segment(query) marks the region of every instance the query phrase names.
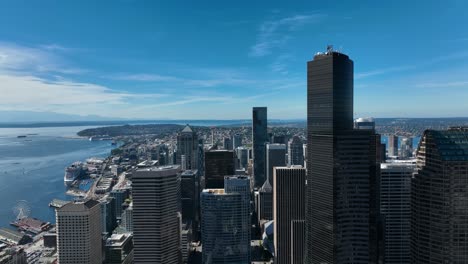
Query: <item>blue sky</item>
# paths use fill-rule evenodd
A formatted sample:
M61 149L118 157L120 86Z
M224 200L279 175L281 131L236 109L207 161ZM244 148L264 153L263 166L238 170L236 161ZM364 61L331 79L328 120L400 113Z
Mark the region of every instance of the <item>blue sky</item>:
M80 115L98 115L113 118L161 119L233 119L250 118L252 106L268 106L270 118L306 118L306 63L316 52L325 50L327 44L333 44L335 48L349 55L355 64L355 115L381 117L443 117L468 116L468 30L467 1L320 1L288 2L262 1L28 1L0 1L0 111L30 111Z

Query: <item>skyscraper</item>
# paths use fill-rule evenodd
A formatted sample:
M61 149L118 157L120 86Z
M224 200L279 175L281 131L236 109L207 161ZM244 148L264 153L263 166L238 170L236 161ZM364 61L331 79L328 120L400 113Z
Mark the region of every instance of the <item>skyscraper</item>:
M398 156L398 150L399 146L398 141L398 137L395 135L392 134L388 136L388 156Z
M318 53L313 60L308 62L307 77L308 106L307 111L308 120L307 130L308 136L307 149L306 236L307 245L305 263L311 264L340 263L376 263L379 251L377 223L379 214L378 187L379 167L376 160L377 137L372 130L353 130L353 63L348 56L328 48L327 53Z
M370 118L357 118L354 122L354 128L356 129L360 129L375 130L375 122L374 118L368 117Z
M268 137L267 128L267 107L253 107L252 126L252 132L253 154L253 168L254 186L259 188L263 185L266 179L265 164L265 144L269 141Z
M182 218L184 223L190 223L192 227L198 229L199 217L199 202L200 186L200 182L197 171L184 171L181 175L181 196L182 214Z
M266 180L258 192L257 212L258 219L259 221L264 220L273 220L273 190L271 185L269 181L267 180Z
M411 210L411 180L412 176L415 171L416 165L411 161L407 162L401 162L385 163L381 164L380 191L381 214L383 219L384 243L384 263L389 264L401 264L410 263L410 232Z
M234 148L232 148L233 146L232 141L230 137L225 137L223 140L223 148L226 150L231 150Z
M271 185L274 186L273 181L273 168L276 167L282 167L286 166L286 146L283 144L267 144L266 147L266 166L267 178L270 182Z
M128 232L133 232L133 203L130 203L128 207L123 211L121 221L121 226Z
M120 219L122 215L123 211L122 209L122 205L129 196L129 189L127 188L115 188L110 192L110 196L114 198L115 208L115 213L117 218Z
M405 159L411 158L413 155L413 145L412 138L404 137L401 142L400 151L400 158Z
M293 257L301 257L299 256L293 256L293 252L299 253L303 256L304 252L292 249L293 245L300 248L304 247L299 243L304 242L304 236L299 236L298 232L293 237L293 221L305 221L305 192L306 170L301 166L294 166L290 167L275 167L273 175L273 209L274 229L275 263L282 264L291 264ZM296 240L293 243L292 239Z
M113 231L117 225L117 221L115 207L115 201L114 197L106 196L99 200L101 207L101 222L102 232L110 235Z
M237 149L236 147L237 159L238 157L239 168L242 168L247 169L247 168L249 157L248 152L249 154L249 149L248 149L244 147L238 147Z
M182 164L182 155L186 156L185 157L185 168L188 170L194 170L198 169L198 145L199 143L197 134L193 130L189 125L186 125L182 131L178 133L177 140L177 151L176 156L177 154L176 164Z
M417 150L417 171L412 179L411 200L411 263L417 264L428 263L468 263L468 194L467 190L468 180L468 127L463 128L452 128L446 131L426 130L423 135Z
M94 200L89 200L85 202L71 202L56 210L57 236L57 242L58 262L70 264L102 264L101 214L100 203Z
M222 189L205 189L201 194L202 224L202 243L203 247L202 254L202 263L228 263L237 264L243 263L247 264L250 263L250 238L247 243L245 238L250 230L246 230L244 225L246 220L250 216L245 214L244 202L242 193L236 192L229 193Z
M200 177L205 174L204 167L204 150L205 152L204 145L204 140L200 138L198 141L198 149L197 147L198 155L198 163L199 165L197 169L198 175Z
M239 234L242 236L243 244L247 246L248 250L247 251L248 257L250 260L250 250L251 228L250 200L251 196L250 178L246 176L226 176L224 184L226 193L238 193L241 195L242 209L242 232Z
M304 152L303 143L301 139L297 136L295 136L289 141L288 146L288 165L297 165L304 166Z
M205 152L205 188L224 188L224 176L230 175L234 175L236 167L236 156L234 150L211 150Z
M134 172L132 177L133 211L134 247L134 263L169 263L180 264L181 260L180 237L180 224L181 220L180 209L180 175L179 170L180 166L157 167L153 167L141 169Z
M240 134L234 134L232 137L233 150L234 149L235 149L242 146L243 145L242 142L242 135Z

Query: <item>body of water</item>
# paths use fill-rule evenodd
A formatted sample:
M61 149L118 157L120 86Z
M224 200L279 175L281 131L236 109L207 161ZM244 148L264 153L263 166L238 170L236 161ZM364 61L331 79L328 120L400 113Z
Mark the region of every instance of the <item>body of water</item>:
M26 200L31 210L30 216L43 220L55 223L55 213L53 209L48 207L49 202L55 198L71 201L72 197L65 195L66 188L63 181L65 167L76 161L84 161L90 157L107 157L113 147L110 141L92 141L82 138L76 138L76 133L90 126L82 127L56 127L34 128L0 128L0 227L9 226L9 222L15 219L13 208L19 200ZM17 135L26 135L26 138L18 138Z

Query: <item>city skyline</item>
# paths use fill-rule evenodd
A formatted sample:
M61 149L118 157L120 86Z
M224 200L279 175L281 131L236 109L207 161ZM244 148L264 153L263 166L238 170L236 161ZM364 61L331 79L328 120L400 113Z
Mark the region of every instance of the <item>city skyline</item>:
M177 3L158 3L121 1L116 4L84 2L55 4L51 2L23 3L10 1L0 4L0 88L0 112L23 111L31 117L31 111L37 112L101 116L109 118L240 119L249 118L251 106L263 105L268 107L270 118L291 119L306 118L305 63L312 58L315 52L324 51L327 44L334 44L336 49L355 58L355 116L394 117L444 117L465 116L468 109L463 100L467 95L468 80L464 76L468 54L467 35L461 25L465 24L466 3L454 1L441 5L435 2L413 3L385 3L377 5L369 2L359 6L344 2L340 4L323 3L317 4L298 3L292 7L278 3L269 3L269 8L261 4L233 7L225 3L186 4L181 10ZM438 111L429 111L428 106L438 104Z

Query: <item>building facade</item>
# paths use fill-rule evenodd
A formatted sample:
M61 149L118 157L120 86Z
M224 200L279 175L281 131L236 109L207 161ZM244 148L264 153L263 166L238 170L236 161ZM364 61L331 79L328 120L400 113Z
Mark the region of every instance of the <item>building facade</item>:
M181 198L182 214L182 218L184 223L188 223L197 230L199 221L199 202L200 186L200 182L197 171L184 171L181 175Z
M248 149L244 147L237 147L236 150L239 168L247 169L248 167L249 154L249 149Z
M389 264L410 264L410 233L411 211L411 179L416 167L415 162L394 162L392 163L385 163L381 164L380 190L380 208L383 221L384 245L384 263Z
M224 176L230 175L234 175L236 167L236 156L234 150L211 150L205 152L205 188L224 188Z
M238 193L241 195L242 209L241 215L242 215L242 230L241 234L244 245L248 245L248 250L244 253L248 254L248 258L250 259L250 251L251 229L251 206L250 202L251 200L251 196L250 177L246 176L239 176L226 176L224 184L225 192L228 193Z
M252 126L252 135L253 157L253 167L254 187L260 188L266 180L265 163L265 144L269 142L267 128L267 107L253 107Z
M199 143L197 134L193 130L189 125L186 125L184 129L177 135L177 141L176 164L182 165L182 156L185 156L185 163L182 167L188 170L194 170L198 169L198 145Z
M267 178L270 182L271 185L274 186L273 181L273 171L274 167L282 167L286 166L286 145L284 144L280 144L274 143L276 144L267 144L266 147L266 166Z
M181 260L180 229L181 218L180 197L180 166L176 165L174 166L145 168L135 171L132 178L133 212L134 254L134 263L157 263L180 264Z
M353 130L353 62L347 55L334 51L329 47L326 52L315 55L313 60L307 63L307 88L308 98L307 117L307 131L308 135L307 150L306 231L306 247L305 264L344 263L377 263L379 256L379 233L378 226L379 212L378 181L380 167L377 163L376 156L378 136L371 130Z
M234 134L232 137L232 141L233 149L235 149L242 146L243 144L242 139L242 135L240 134Z
M398 156L399 142L398 136L392 134L388 136L388 156Z
M245 238L250 229L246 231L243 225L245 222L245 218L250 216L245 215L242 194L237 192L231 193L226 193L224 189L205 189L201 194L202 228L202 263L246 264L250 263L250 240L246 243Z
M257 212L257 216L259 221L264 220L273 220L273 189L269 181L267 179L264 184L262 186L258 191Z
M468 180L468 128L453 128L444 131L426 130L423 135L417 150L417 171L412 179L411 200L411 263L417 264L428 263L468 263L468 194L467 190Z
M303 142L298 136L294 136L288 143L288 165L297 165L304 166L304 153Z
M274 231L275 263L280 264L290 264L293 258L303 256L305 252L299 252L301 248L305 247L299 243L304 242L305 237L303 232L301 237L299 232L292 232L293 228L298 226L293 226L294 221L305 221L305 202L306 180L306 170L301 166L293 166L291 167L275 167L273 177L273 209ZM293 252L300 255L294 257ZM293 246L300 248L293 249Z
M129 264L133 263L133 237L132 233L124 233L122 234L114 234L107 239L105 246L106 257L105 264Z
M375 130L375 122L374 118L369 117L367 118L357 118L354 122L354 129L374 130Z
M57 243L58 263L75 264L101 264L103 259L102 253L101 222L101 207L99 202L94 200L89 200L85 202L71 202L56 210L57 236Z

